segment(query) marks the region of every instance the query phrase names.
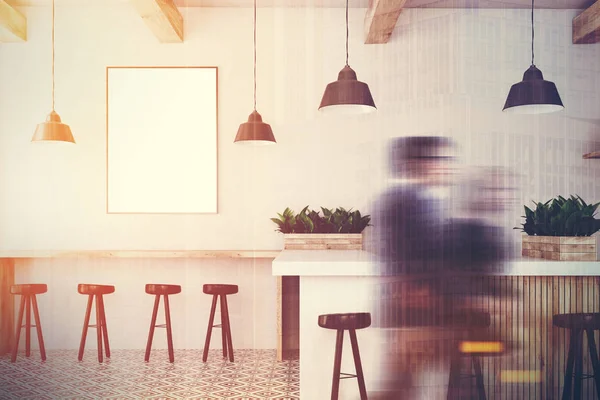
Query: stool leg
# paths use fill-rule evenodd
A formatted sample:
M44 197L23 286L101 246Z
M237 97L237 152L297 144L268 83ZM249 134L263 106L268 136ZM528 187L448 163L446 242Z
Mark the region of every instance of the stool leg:
M571 397L572 389L573 373L573 369L575 352L575 348L577 344L577 330L573 329L571 332L567 360L567 364L564 379L564 385L562 397L562 400L569 400Z
M150 326L145 355L145 361L148 362L150 357L151 350L154 332L155 330L157 315L160 302L160 295L155 295L155 299L153 311Z
M350 338L353 354L356 372L361 400L367 400L367 394L366 389L362 367L357 339L356 332L353 328L349 332Z
M36 297L35 295L32 295L31 298L32 303L38 339L39 346L40 348L41 358L44 362L46 359L46 355L43 337L41 324L38 307Z
M447 396L447 400L453 400L459 397L460 391L460 353L458 349L458 344L454 344L455 347L452 351L452 356L450 364L450 370L448 388Z
M216 308L217 299L218 295L213 295L213 299L211 309L208 326L204 349L203 352L203 362L206 362L208 354L208 350L209 348L211 335L212 331L212 327L214 322L214 316Z
M595 385L597 396L600 400L600 364L598 358L598 354L596 345L594 337L594 331L591 329L587 329L587 332L590 356L593 368L594 377Z
M109 340L107 330L106 317L105 312L105 308L103 298L102 294L101 296L100 294L99 299L101 310L102 331L103 341L104 339L105 354L107 358L110 358L110 353Z
M26 299L26 357L30 357L30 352L31 330L31 295L27 295L23 297L27 298Z
M583 330L578 329L577 342L577 346L575 350L575 370L573 398L575 400L581 400L581 395L583 372Z
M97 339L98 360L101 364L103 361L103 356L102 333L102 319L101 312L100 295L95 295L96 299L96 317Z
M220 300L221 322L222 344L222 348L223 358L227 359L228 351L227 353L228 348L227 341L227 329L225 319L226 321L226 309L224 303L225 295L219 295Z
M169 360L172 364L174 361L174 356L173 343L171 325L170 310L168 298L168 295L164 295L164 300L165 312L166 322L167 338L168 346Z
M338 329L337 332L335 353L334 360L334 366L332 382L332 387L331 400L338 400L339 392L340 374L342 354L343 342L344 330Z
M86 313L84 318L84 322L82 334L79 351L78 358L79 361L82 361L84 350L89 323L92 305L93 299L93 295L89 295L88 297L88 301L86 309Z
M16 328L15 338L14 343L11 360L11 362L15 362L17 357L18 347L21 331L21 329L23 321L23 317L25 305L25 296L21 296L19 316L18 317L18 322Z
M225 317L224 320L226 324L224 328L226 332L226 338L228 349L229 358L230 362L234 362L234 358L233 351L232 341L229 316L227 299L226 295L223 294L221 307L222 307L221 311L224 312Z
M475 373L476 385L478 393L479 400L486 400L486 394L483 379L482 369L480 359L476 356L472 356L472 362Z

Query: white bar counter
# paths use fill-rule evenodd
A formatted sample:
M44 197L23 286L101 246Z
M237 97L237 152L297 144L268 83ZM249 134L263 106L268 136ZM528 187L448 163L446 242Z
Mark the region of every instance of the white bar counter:
M300 396L302 400L317 400L330 398L333 370L336 331L319 328L317 321L320 314L335 313L366 312L373 313L377 303L373 297L376 292L373 286L382 282L376 257L371 253L359 250L283 250L272 262L272 271L274 276L300 276ZM588 276L600 276L600 262L572 262L531 259L518 259L503 264L494 271L486 275L527 277L554 276ZM366 384L368 392L376 391L378 385L380 345L384 339L384 330L372 327L356 331L358 340ZM340 383L340 399L360 399L356 379L343 379ZM344 335L344 341L341 371L353 374L355 371L348 333Z

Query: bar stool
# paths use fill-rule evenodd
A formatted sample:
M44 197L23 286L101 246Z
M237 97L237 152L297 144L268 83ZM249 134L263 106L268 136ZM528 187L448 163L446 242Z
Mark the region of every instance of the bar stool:
M227 358L229 354L230 363L234 361L234 357L228 309L226 296L238 293L238 285L222 284L205 284L202 291L206 294L213 295L212 303L206 338L203 354L203 362L207 361L208 352L209 348L212 330L213 327L221 327L222 331L223 358ZM214 316L218 297L220 297L221 324L213 325L214 321Z
M477 399L482 400L486 400L486 395L482 372L481 361L481 356L500 355L499 351L488 351L473 349L466 353L462 351L458 343L454 347L452 352L447 399L450 400L456 398L460 391L460 383L461 379L470 379L475 378L477 395ZM473 332L478 329L484 329L490 326L491 320L490 313L467 310L453 313L444 317L444 325L453 328L463 328L469 331L468 337L471 341L474 337ZM473 368L474 374L469 373L461 376L461 362L463 357L470 357L470 362L469 369Z
M565 384L562 395L562 400L571 399L572 393L575 400L581 399L582 393L582 389L581 380L594 377L596 393L600 399L600 366L598 358L598 353L594 337L594 331L600 330L600 313L570 313L568 314L558 314L553 316L553 325L563 328L571 330L566 370L564 380ZM583 374L583 333L587 333L589 352L593 370L593 375ZM575 367L575 372L573 375L573 367ZM573 386L573 378L575 381Z
M181 285L155 284L146 284L145 291L148 294L155 295L155 300L145 355L145 362L149 361L155 327L165 327L167 332L167 337L169 360L172 364L174 361L174 356L172 334L170 312L168 296L181 293ZM156 325L157 316L161 295L164 296L164 304L166 324Z
M46 355L36 297L37 294L42 294L47 292L47 284L20 284L18 285L12 285L10 289L11 294L16 295L21 295L20 308L15 336L15 340L11 358L11 362L16 362L18 347L22 326L26 328L26 357L30 357L30 328L36 327L42 362L46 360ZM35 319L35 325L31 325L31 311L32 305ZM27 306L26 313L26 321L23 326L23 317L25 306Z
M83 284L78 284L78 293L89 296L86 311L83 328L81 340L79 349L78 360L82 362L88 327L95 327L97 330L98 360L101 364L103 361L103 340L104 342L106 357L110 359L110 350L107 329L104 304L103 299L103 295L110 294L115 291L115 287L111 285ZM96 300L96 325L89 325L91 310L94 296Z
M367 394L361 362L356 334L356 330L366 328L371 325L371 317L370 313L346 313L344 314L327 314L318 316L318 324L321 328L336 330L337 334L334 361L331 398L333 400L337 400L339 395L339 387L340 379L357 378L361 400L367 400ZM341 366L342 353L344 333L348 329L350 338L354 361L356 371L356 375L349 374L340 372Z

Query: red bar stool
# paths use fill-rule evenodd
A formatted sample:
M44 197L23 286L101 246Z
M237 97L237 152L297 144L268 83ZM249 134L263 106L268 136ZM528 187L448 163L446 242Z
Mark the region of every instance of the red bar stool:
M332 383L331 400L338 400L340 379L353 378L357 378L361 400L367 400L367 394L359 351L356 330L366 328L371 325L371 317L370 313L347 313L343 314L329 314L319 315L318 320L318 324L321 328L336 330L337 332ZM356 371L356 375L344 373L340 373L341 367L344 331L348 330L350 338L354 361Z
M207 361L208 352L209 348L212 330L213 327L221 327L222 331L223 357L227 358L229 354L229 359L232 363L234 358L230 325L228 309L226 296L238 293L238 285L220 284L205 284L203 287L203 293L213 295L213 299L208 326L205 344L203 354L203 362ZM218 297L220 297L221 324L213 325L214 321L214 316Z
M165 327L167 332L167 337L169 360L172 364L174 361L174 356L172 334L170 312L168 296L181 293L181 285L153 284L146 284L145 289L147 294L155 295L155 300L145 355L145 362L149 361L155 327ZM156 325L157 314L160 302L160 295L164 296L164 303L166 324Z
M46 360L46 356L39 313L37 304L36 295L47 292L47 284L20 284L18 285L12 285L10 291L12 295L21 295L20 308L15 336L15 340L11 358L11 362L16 362L18 347L22 327L26 327L26 357L30 357L30 328L36 327L42 362ZM32 305L35 319L35 325L31 325L31 311ZM26 322L23 326L23 317L25 306L27 306L26 313Z
M103 340L104 342L106 358L110 358L110 351L104 307L103 295L110 294L115 291L115 287L111 285L83 284L78 284L78 293L89 296L86 311L78 356L78 360L82 362L88 327L97 327L98 360L101 364L103 361ZM89 325L91 310L94 296L96 300L96 325Z

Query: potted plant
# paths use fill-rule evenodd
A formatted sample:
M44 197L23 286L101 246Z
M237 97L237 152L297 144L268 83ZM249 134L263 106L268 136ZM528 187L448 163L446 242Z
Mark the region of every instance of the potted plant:
M600 220L594 219L594 213L600 203L588 204L578 196L572 196L568 199L559 196L544 203L536 203L535 211L525 206L525 221L521 228L517 227L513 229L520 229L527 234L522 236L522 256L565 261L596 261L596 238L591 236L600 229Z
M284 249L321 250L325 249L342 250L362 249L362 232L370 223L370 215L361 215L360 211L345 210L342 206L334 210L320 207L320 211L311 210L306 205L298 215L288 207L282 213L278 213L278 218L270 218L279 228L275 230L284 234Z

